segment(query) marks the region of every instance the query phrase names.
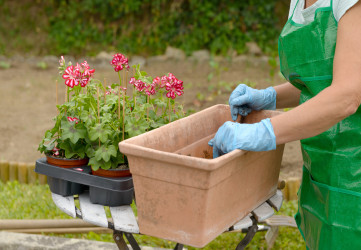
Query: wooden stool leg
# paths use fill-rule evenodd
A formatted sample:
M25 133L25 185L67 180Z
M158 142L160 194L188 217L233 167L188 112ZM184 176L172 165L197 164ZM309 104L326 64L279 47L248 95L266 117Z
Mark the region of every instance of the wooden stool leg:
M113 238L119 250L129 250L129 249L125 241L124 242L123 234L122 232L114 230L113 234Z

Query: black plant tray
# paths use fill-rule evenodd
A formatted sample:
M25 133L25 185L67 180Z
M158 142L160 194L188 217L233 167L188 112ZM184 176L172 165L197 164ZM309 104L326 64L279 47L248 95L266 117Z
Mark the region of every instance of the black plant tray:
M36 161L35 171L36 173L46 175L48 180L48 184L51 192L64 196L79 194L89 189L90 202L108 206L113 206L128 205L132 203L134 192L132 177L109 178L92 175L90 166L85 166L70 168L63 168L49 164L45 158L41 158Z

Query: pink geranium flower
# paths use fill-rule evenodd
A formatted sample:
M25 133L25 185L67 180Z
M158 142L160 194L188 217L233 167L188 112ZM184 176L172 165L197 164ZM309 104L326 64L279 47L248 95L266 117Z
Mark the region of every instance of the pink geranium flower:
M73 118L68 116L67 118L69 122L76 122L74 123L78 124L79 120L78 118L74 117Z
M166 81L162 81L160 77L157 77L153 79L153 85L156 87L160 88L164 88L166 83Z
M149 84L151 85L147 85L145 89L145 92L148 96L153 95L156 93L155 86L154 84Z
M146 87L146 83L142 82L144 81L138 80L137 80L133 77L131 77L129 82L130 84L135 86L136 89L140 92L142 92Z
M56 147L55 146L52 150L54 156L59 156L59 153L60 149Z
M95 69L90 69L90 67L86 61L84 61L80 66L78 62L75 66L71 65L66 68L62 77L65 79L65 84L70 87L72 88L75 86L81 85L81 87L85 87L93 76L95 71Z
M76 70L74 70L74 66L72 65L66 68L64 73L62 77L65 79L65 84L69 87L73 88L75 86L79 85L78 76L78 74Z
M161 79L162 84L165 84L165 88L168 92L166 94L167 97L170 98L175 99L176 95L180 96L184 93L183 90L184 89L183 85L183 81L179 80L171 73L169 73L168 76L163 76Z
M114 55L112 61L110 63L113 67L116 72L120 71L124 68L128 69L130 68L128 64L128 58L127 58L122 54L119 53Z

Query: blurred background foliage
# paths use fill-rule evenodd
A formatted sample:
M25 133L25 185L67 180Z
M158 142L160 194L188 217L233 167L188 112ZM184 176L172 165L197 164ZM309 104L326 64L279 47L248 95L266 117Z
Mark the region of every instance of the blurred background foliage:
M194 50L207 49L214 54L225 54L232 49L241 54L246 50L245 42L254 41L268 54L276 54L278 36L283 25L286 21L289 7L289 0L271 0L267 1L259 0L161 0L7 0L0 0L0 54L7 55L12 55L17 52L35 55L51 55L70 54L77 56L92 56L101 51L120 51L127 54L140 54L145 56L163 54L167 46L177 47L184 50L188 55Z

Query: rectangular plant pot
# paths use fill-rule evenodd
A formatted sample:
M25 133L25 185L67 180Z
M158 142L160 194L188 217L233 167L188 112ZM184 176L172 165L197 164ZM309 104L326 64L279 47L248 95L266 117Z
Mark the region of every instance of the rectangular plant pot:
M47 163L46 158L40 158L36 162L35 172L49 176L48 177L48 182L50 190L54 193L64 196L79 194L89 189L90 202L106 206L115 206L128 205L132 203L134 192L132 177L110 178L92 175L90 166L85 166L70 168L63 168Z
M127 155L134 184L140 233L171 240L180 243L196 247L203 247L276 193L284 145L279 145L276 150L264 152L252 152L236 150L212 160L212 148L207 144L224 122L231 120L229 105L217 105L154 130L119 143L120 151ZM253 123L281 113L274 111L253 112L244 119L244 123Z

